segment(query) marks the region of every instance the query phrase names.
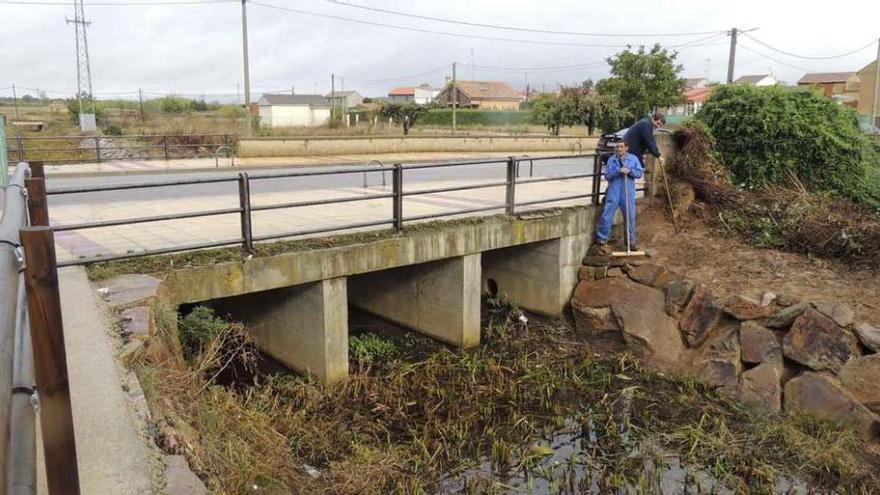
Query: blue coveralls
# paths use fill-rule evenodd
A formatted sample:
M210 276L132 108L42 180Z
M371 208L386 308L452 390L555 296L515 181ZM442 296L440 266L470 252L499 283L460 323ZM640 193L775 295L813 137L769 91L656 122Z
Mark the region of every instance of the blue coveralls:
M635 196L635 178L642 178L644 170L639 159L631 153L627 153L626 157L622 160L616 154L609 159L605 167L605 177L608 181L604 209L597 226L597 239L599 243L607 242L617 210L620 208L629 227L630 239L630 244L634 245L636 241ZM624 185L628 188L629 202L626 209L624 209ZM624 165L631 170L629 177L623 175L619 171Z
M650 118L644 118L628 129L624 136L624 140L627 144L629 148L629 152L637 157L641 163L643 154L649 152L658 159L661 156L654 136L654 128Z

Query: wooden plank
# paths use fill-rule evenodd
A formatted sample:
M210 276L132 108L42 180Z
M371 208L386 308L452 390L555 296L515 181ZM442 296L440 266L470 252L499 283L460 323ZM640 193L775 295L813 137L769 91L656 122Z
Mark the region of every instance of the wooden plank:
M40 415L48 490L50 495L79 494L78 468L66 361L54 238L51 228L43 226L21 229L20 235L25 254L25 283L32 340L37 388L40 396L41 410Z
M31 226L48 226L49 222L47 198L45 180L43 177L37 178L33 177L24 180L28 195L28 200L27 204L30 223Z

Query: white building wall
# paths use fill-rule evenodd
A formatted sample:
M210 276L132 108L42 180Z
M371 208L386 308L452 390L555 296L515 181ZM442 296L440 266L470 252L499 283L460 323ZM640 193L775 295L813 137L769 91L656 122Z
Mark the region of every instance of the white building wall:
M429 89L417 88L416 87L414 97L414 103L421 105L425 105L431 103L433 100L433 91Z
M330 119L330 108L312 108L308 105L268 105L259 107L259 113L262 125L270 127L320 126L328 123Z
M319 126L327 124L330 120L331 112L330 108L311 108L311 126Z

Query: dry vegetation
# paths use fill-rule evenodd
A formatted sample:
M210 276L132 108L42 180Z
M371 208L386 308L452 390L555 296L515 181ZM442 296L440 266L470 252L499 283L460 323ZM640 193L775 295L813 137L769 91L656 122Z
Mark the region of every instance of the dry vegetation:
M254 351L242 326L226 323L203 311L179 321L184 351L175 339L173 313L157 308L158 336L142 359L133 360L157 422L157 442L165 451L184 454L214 493L437 493L444 478L459 478L467 468L483 464L485 469L465 482L470 493L505 493L510 490L495 481L521 471L534 478L548 477L550 493L580 493L592 486L604 494L628 485L641 493L656 493L657 479L645 466L663 459L641 447L649 443L679 454L687 465L700 466L739 493L770 493L780 473L796 476L815 488L867 494L877 490L880 459L851 433L806 417L776 418L750 411L691 381L650 372L626 355L600 354L563 322L519 322L519 312L491 299L484 309L483 345L472 351L451 349L419 337L352 339L358 349L349 379L325 389L303 378L285 374L267 375L254 372ZM572 423L580 437L580 450L559 467L544 462L552 452L545 441L549 435ZM310 467L321 473L317 478L307 473Z

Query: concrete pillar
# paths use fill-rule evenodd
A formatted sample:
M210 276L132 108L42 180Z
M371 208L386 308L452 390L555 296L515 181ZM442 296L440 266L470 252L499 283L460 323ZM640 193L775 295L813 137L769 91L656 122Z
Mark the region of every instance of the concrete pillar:
M353 305L372 313L456 346L467 347L477 346L480 341L480 288L481 254L474 254L443 260L365 274L349 278L349 299Z
M257 345L265 353L292 369L314 375L321 383L328 384L344 379L348 374L348 324L346 279L341 277L275 290L244 295L213 302L218 314L228 314L246 324L253 330Z
M490 251L483 253L482 273L483 287L488 291L490 287L523 309L551 316L560 316L567 305L578 280L578 269L590 243L591 233L582 234Z

